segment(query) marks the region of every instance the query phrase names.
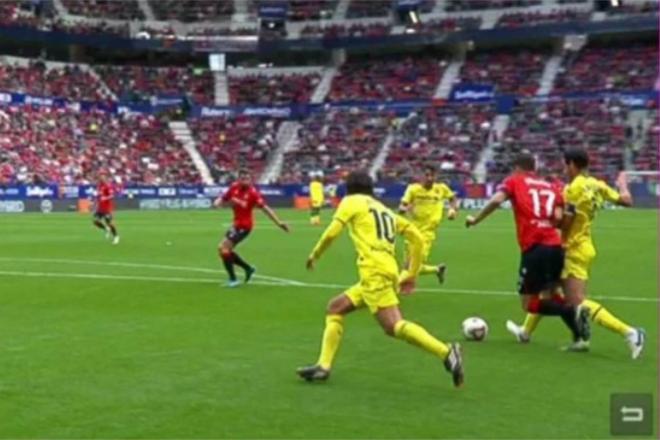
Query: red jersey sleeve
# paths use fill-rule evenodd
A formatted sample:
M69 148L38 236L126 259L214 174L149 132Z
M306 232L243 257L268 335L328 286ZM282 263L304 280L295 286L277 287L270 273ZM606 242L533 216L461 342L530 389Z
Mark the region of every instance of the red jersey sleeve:
M228 202L234 195L235 189L235 187L233 183L225 192L222 196L221 200L224 202Z
M510 197L508 198L513 198L515 193L515 189L516 181L514 177L515 176L508 176L497 188L497 190L505 193Z
M252 197L254 206L256 206L260 208L264 206L265 205L265 201L262 195L259 190L255 187L253 187L252 190Z

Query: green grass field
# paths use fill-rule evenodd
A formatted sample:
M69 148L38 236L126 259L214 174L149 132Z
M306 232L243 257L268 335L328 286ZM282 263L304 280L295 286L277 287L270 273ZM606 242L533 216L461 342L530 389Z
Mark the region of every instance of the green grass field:
M257 283L232 290L221 286L226 276L216 257L216 244L229 221L229 212L120 212L117 218L123 242L114 248L84 215L72 214L0 216L0 438L317 438L609 438L609 399L610 393L644 392L658 394L658 262L657 211L604 211L596 221L597 258L590 292L617 315L648 330L648 344L640 360L632 361L622 338L594 327L591 354L567 354L558 349L567 342L567 333L556 319L542 322L530 345L517 345L503 327L506 318L522 319L515 287L518 255L510 213L502 211L475 230L466 231L460 222L445 222L432 256L449 264L447 283L440 287L430 277L419 282L423 291L402 300L404 314L444 340L461 340L460 322L470 314L487 319L492 330L486 342L465 344L466 386L456 391L439 361L416 348L386 337L366 311L356 313L346 320L345 336L331 380L324 384L304 384L294 375L295 367L316 361L326 301L356 280L354 253L346 236L331 249L312 274L304 270L305 258L322 230L308 226L306 212L280 211L295 229L289 236L276 229L260 213L256 232L239 248L243 256L260 268Z

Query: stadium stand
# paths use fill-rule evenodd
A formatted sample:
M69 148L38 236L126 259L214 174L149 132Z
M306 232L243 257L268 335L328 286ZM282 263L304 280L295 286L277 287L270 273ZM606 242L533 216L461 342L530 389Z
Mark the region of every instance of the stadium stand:
M518 51L496 50L485 52L479 52L469 55L460 72L460 82L475 84L494 84L499 94L514 94L524 96L531 96L536 93L545 64L549 56L547 52L522 49Z
M227 19L234 13L234 4L233 0L148 0L158 20L176 20L187 23L198 21L211 21L223 18Z
M290 0L288 16L289 20L295 21L318 20L331 17L335 10L338 2L337 0Z
M352 169L368 169L392 127L393 115L381 112L365 112L356 108L349 110L334 110L316 113L304 120L303 125L298 134L299 144L291 151L286 153L280 183L288 183L303 182L310 171L323 171L328 182L336 182Z
M60 97L78 100L90 100L103 101L106 97L102 94L100 85L97 79L82 68L74 64L56 68L48 68L45 63L37 61L31 62L27 65L19 65L15 63L5 62L0 56L0 91L8 91L24 93L46 97Z
M540 0L448 0L446 3L445 10L449 12L458 11L494 9L499 9L517 7L525 7L541 5L542 1Z
M441 76L446 63L432 56L393 57L388 59L367 59L359 61L350 61L344 64L338 74L334 79L327 100L332 101L343 101L360 99L365 100L400 100L432 97Z
M456 32L464 30L468 30L479 29L482 23L482 19L478 17L455 17L450 18L425 20L417 29L419 33L428 34L442 34L452 32Z
M322 25L306 25L301 31L301 37L308 37L337 38L342 37L380 37L390 34L392 27L391 25L382 23L372 23L368 24L356 23L349 26L340 24Z
M283 105L293 103L307 103L321 78L320 73L310 74L257 75L237 76L229 76L229 84L230 100L232 104L266 104Z
M571 52L567 55L555 83L553 93L585 92L611 90L647 90L652 88L658 77L657 63L658 43L628 43L619 45L595 46L587 46L577 53Z
M277 146L276 136L280 121L272 119L260 118L251 118L241 116L234 118L212 118L192 119L188 121L190 127L196 138L198 151L204 157L215 180L221 184L228 183L234 175L236 170L241 167L247 167L257 178L263 170L270 155Z
M166 96L188 96L196 103L211 106L214 102L214 82L212 74L207 69L181 68L170 67L161 68L138 66L96 66L95 70L112 91L122 100L133 101L149 100L153 96L161 95Z
M84 113L65 108L53 109L47 107L9 106L0 108L0 150L4 164L3 179L5 184L24 183L87 184L95 181L100 170L109 170L122 184L150 184L199 183L200 179L197 171L187 154L173 137L167 127L153 116L131 115L116 116L105 112Z
M509 28L534 25L574 21L589 21L592 12L572 9L557 9L548 13L535 11L536 12L508 13L501 16L496 25L498 27L505 27Z
M645 134L646 140L641 149L637 151L634 151L633 164L634 162L634 169L638 171L657 171L659 162L658 147L660 144L660 124L658 121L658 112L656 108L648 114L649 126L647 131Z
M92 18L101 18L121 20L144 20L145 18L138 4L137 0L124 0L120 1L112 0L62 0L62 3L70 14L85 16Z
M445 173L459 174L465 177L470 175L491 133L491 122L496 114L492 104L466 104L464 105L450 105L423 109L410 115L401 125L396 134L384 167L381 172L380 179L386 182L408 182L415 178L425 163L434 163Z
M346 13L347 18L385 17L386 17L392 12L392 2L389 0L351 0Z
M612 178L623 168L623 151L627 144L626 131L627 107L622 105L617 100L596 99L592 100L561 100L544 104L526 103L514 109L508 128L504 134L501 144L495 148L494 160L487 166L490 175L501 176L509 171L513 155L524 149L529 150L538 156L539 168L551 173L561 174L563 169L562 154L565 149L575 146L587 148L591 153L591 173L599 177Z

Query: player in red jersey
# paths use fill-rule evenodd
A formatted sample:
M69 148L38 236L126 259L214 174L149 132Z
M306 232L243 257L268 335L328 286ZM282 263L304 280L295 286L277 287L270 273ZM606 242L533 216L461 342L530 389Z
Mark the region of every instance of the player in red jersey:
M229 277L228 287L236 287L239 283L236 278L234 264L240 266L245 272L245 283L249 282L256 270L253 266L246 262L234 251L235 247L249 235L254 225L253 211L255 207L261 208L266 215L279 227L286 232L290 232L288 225L280 220L275 213L265 202L257 188L253 185L250 173L246 170L239 170L238 180L231 185L227 191L214 202L214 207L219 207L224 204L231 204L234 216L233 225L227 232L224 239L219 246L219 253Z
M564 259L561 237L557 228L563 216L563 199L558 187L535 175L535 158L530 153L521 153L514 162L514 172L506 178L495 194L484 208L475 216L467 216L466 221L467 228L475 226L491 214L504 202L509 200L513 207L519 245L521 249L521 258L518 289L521 296L522 308L527 312L550 316L560 316L576 338L589 339L590 333L587 310L567 303L556 292L560 285Z
M108 237L112 237L112 243L116 246L119 242L119 236L113 219L114 205L114 199L115 191L113 185L108 181L106 172L100 172L99 179L96 190L96 205L93 223L97 227L105 231Z

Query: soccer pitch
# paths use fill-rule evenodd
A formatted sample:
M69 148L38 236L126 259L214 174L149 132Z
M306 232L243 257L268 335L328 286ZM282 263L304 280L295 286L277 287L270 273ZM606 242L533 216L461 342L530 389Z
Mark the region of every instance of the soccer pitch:
M237 250L260 271L255 283L235 289L222 288L225 276L215 248L229 221L229 210L201 212L118 212L117 222L123 242L113 247L85 216L74 214L0 216L0 438L581 438L610 438L609 401L611 393L654 393L657 406L658 350L658 227L656 210L602 211L594 224L598 254L589 291L620 318L647 329L648 343L640 360L632 361L622 338L594 325L590 354L561 353L569 335L558 319L545 319L528 345L517 344L503 327L505 319L523 320L515 289L518 253L511 213L503 210L474 230L465 230L462 220L443 223L432 259L448 263L447 283L439 287L433 277L420 280L421 291L401 300L405 317L423 324L443 341L462 340L460 322L473 314L488 320L491 333L484 343L465 343L466 385L456 390L440 362L417 348L385 336L366 310L346 319L344 340L329 383L308 385L296 377L294 368L316 361L327 300L357 280L353 249L344 235L309 274L304 268L305 259L323 229L307 225L307 213L280 209L280 215L291 222L293 232L287 236L259 213L256 230ZM326 225L331 212L323 212Z

